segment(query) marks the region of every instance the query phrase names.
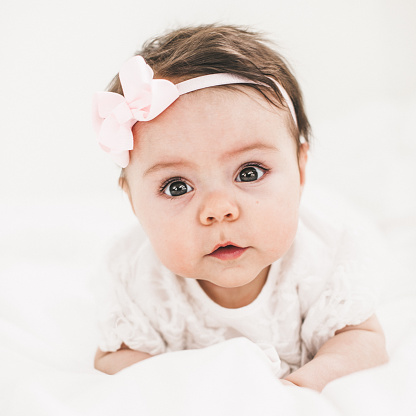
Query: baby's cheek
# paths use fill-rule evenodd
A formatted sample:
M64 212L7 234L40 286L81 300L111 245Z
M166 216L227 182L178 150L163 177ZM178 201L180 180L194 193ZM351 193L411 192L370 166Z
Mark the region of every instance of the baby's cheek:
M157 255L165 267L175 274L187 277L193 275L192 270L193 270L192 255L191 248L186 240L185 236L177 237L172 241L166 238L153 245Z
M267 231L264 237L264 241L268 251L278 258L282 257L290 248L296 235L298 224L298 213L296 207L293 207L290 211L283 210L277 213L273 212L269 217L269 221L267 225L262 228Z

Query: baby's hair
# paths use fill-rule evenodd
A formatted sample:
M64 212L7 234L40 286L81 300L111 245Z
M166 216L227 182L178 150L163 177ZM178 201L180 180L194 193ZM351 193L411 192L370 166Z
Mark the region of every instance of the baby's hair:
M301 90L297 81L289 69L288 65L280 54L266 44L272 44L260 34L238 26L228 25L210 24L193 27L186 27L174 30L145 42L142 48L136 55L141 55L152 69L156 78L164 78L176 83L199 76L218 73L227 73L234 74L250 79L256 83L245 86L258 90L270 103L279 107L284 106L285 100L272 78L277 80L288 93L295 109L297 121L297 126L291 126L299 150L302 136L309 144L310 136L310 125L305 112ZM108 87L108 91L124 95L118 74L117 74ZM266 88L258 84L268 85Z

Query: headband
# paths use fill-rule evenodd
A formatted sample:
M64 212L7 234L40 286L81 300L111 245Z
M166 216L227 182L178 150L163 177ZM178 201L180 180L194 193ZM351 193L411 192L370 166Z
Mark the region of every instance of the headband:
M164 79L153 79L153 71L141 56L137 55L129 59L121 68L119 75L124 95L111 92L99 92L94 95L93 108L93 122L98 135L98 143L104 151L110 154L115 162L123 168L129 164L129 151L133 149L133 141L132 127L138 121L150 121L159 115L175 101L181 95L194 91L215 86L234 84L260 84L247 78L228 73L221 73L206 75L190 79L176 84ZM283 87L273 79L283 97L296 125L298 123L292 101Z

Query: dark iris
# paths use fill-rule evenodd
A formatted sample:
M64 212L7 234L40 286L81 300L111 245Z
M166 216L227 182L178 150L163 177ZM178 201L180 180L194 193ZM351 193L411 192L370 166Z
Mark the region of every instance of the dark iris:
M176 181L169 185L169 191L171 196L179 196L184 194L187 193L187 186L184 182Z
M239 175L241 181L244 182L254 181L258 179L258 175L257 170L253 167L247 167L242 170Z

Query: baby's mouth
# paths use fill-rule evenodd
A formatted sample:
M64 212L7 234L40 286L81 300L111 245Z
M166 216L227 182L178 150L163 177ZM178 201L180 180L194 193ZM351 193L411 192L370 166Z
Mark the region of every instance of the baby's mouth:
M223 244L216 246L216 248L209 255L209 256L217 258L221 260L234 260L240 257L248 248L249 247L245 247L245 248L237 246L232 243L225 243L227 244Z

